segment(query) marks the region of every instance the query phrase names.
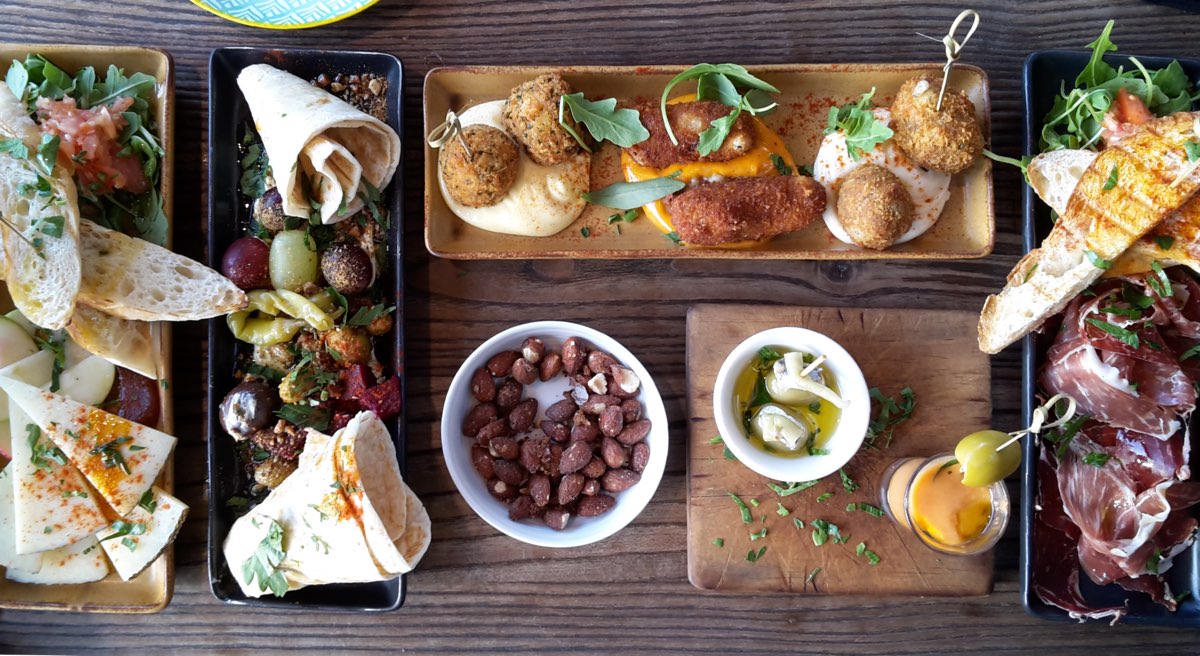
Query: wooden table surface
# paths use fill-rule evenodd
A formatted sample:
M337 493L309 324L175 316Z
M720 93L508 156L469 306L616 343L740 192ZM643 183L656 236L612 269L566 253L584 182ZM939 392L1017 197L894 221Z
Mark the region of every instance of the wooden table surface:
M1196 653L1197 632L1159 628L1048 623L1028 617L1019 605L1016 531L997 548L995 593L986 597L962 599L713 594L696 591L686 579L684 314L696 302L978 309L986 293L996 290L1020 252L1019 177L1010 167L996 167L996 253L983 260L930 263L748 262L711 260L457 262L432 258L423 245L421 83L427 69L444 64L623 64L887 62L941 59L941 47L913 33L941 35L963 4L930 0L907 2L707 2L700 0L582 0L570 3L485 0L386 1L337 25L302 31L272 32L226 22L182 0L4 0L0 6L5 41L138 44L167 49L175 58L178 103L175 241L179 251L203 261L207 60L212 47L240 45L375 50L396 54L405 65L405 247L409 479L433 515L433 545L413 576L404 608L391 614L263 612L220 604L208 590L206 561L204 324L181 326L175 334L174 387L178 433L177 493L193 510L176 544L177 576L173 603L157 616L116 616L0 611L0 649L18 652L151 649L157 652L284 649L507 653L853 653L857 654L1020 653L1035 648L1058 654ZM499 534L473 514L456 491L442 461L437 429L444 391L460 362L479 343L504 327L539 318L578 321L607 332L634 351L655 377L671 418L671 448L666 475L653 501L629 528L593 546L561 551L528 546ZM976 4L984 19L965 56L991 76L993 149L1012 156L1022 147L1022 61L1032 49L1081 46L1093 40L1109 17L1118 19L1114 38L1122 52L1200 57L1200 18L1169 4L1080 0L1010 0ZM1010 430L1019 424L1019 361L1012 348L993 360L993 424Z

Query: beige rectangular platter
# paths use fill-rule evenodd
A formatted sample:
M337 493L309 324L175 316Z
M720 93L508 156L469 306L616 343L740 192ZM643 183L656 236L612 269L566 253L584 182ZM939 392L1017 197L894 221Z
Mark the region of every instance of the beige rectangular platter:
M40 54L73 76L80 68L90 65L96 68L98 78L102 78L110 64L124 69L125 73L142 72L153 76L157 82L156 102L153 108L159 127L158 136L165 152L162 162L160 191L168 220L167 247L171 245L173 211L174 123L174 81L172 60L165 51L138 47L25 44L0 43L0 74L5 73L12 59L23 59L28 54ZM0 567L0 608L115 613L151 613L161 611L170 602L173 586L173 547L168 546L162 555L140 575L126 583L113 571L105 579L93 583L72 585L38 585L13 582L2 576L4 567ZM173 406L170 399L170 326L165 323L157 323L155 337L164 375L160 387L160 422L156 428L173 435ZM168 492L173 492L174 467L173 455L167 462L156 484ZM0 289L0 311L7 312L14 307L5 289Z
M437 151L425 144L425 237L428 250L435 255L452 259L637 258L824 259L954 259L984 257L992 251L994 240L994 214L991 161L982 157L971 169L952 178L950 198L938 222L929 232L912 241L880 252L838 242L820 220L802 231L786 234L752 248L690 248L674 244L643 216L631 223L620 223L620 233L607 220L613 210L590 205L572 225L551 237L521 237L488 232L466 224L452 213L442 197L437 180ZM811 165L820 143L830 107L849 103L874 87L876 105L887 106L904 80L919 74L940 74L940 64L778 65L748 67L751 72L780 89L780 108L763 119L781 135L798 164ZM425 135L442 122L448 109L458 111L477 103L506 98L513 86L547 72L559 71L574 88L593 100L608 97L659 97L668 81L685 66L605 67L453 67L432 69L426 77L424 88ZM987 142L990 137L990 98L987 74L976 66L958 65L952 74L950 88L965 91L974 104ZM621 179L618 148L606 143L592 158L591 189L598 189ZM682 84L672 94L691 92L695 85Z

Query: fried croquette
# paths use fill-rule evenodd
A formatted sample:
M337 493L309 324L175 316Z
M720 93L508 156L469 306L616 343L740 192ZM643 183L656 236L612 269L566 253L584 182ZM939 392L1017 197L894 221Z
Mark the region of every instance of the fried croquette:
M732 178L717 182L700 183L665 200L678 236L689 245L713 246L738 241L767 239L784 233L803 229L820 217L825 207L826 200L824 188L811 178L799 176L771 176L767 177Z
M941 111L935 110L942 81L940 77L917 76L903 83L891 108L896 143L912 159L925 168L948 174L958 173L970 167L981 154L984 146L982 131L976 118L974 105L963 92L948 90L944 96Z
M469 207L481 207L493 205L498 202L506 195L516 179L518 170L519 152L517 144L504 132L491 126L478 124L465 127L461 132L462 140L453 137L439 152L439 168L447 190L455 201ZM466 141L473 157L469 156L461 140Z
M843 228L852 241L861 246L877 250L886 249L911 228L914 218L912 198L898 177L886 168L873 164L865 164L852 171L843 181L837 197L837 216Z
M513 88L503 107L502 114L504 127L526 150L533 161L541 165L550 166L561 163L580 152L582 148L573 136L558 123L560 96L574 93L573 88L557 73L548 73L525 82ZM563 112L564 121L583 139L588 139L587 130L575 121L569 110Z
M718 150L702 158L698 152L699 134L708 129L713 120L728 116L733 109L716 101L693 101L668 105L668 113L673 131L679 143L672 143L665 129L658 101L640 100L630 105L639 111L642 123L651 136L644 141L626 149L634 161L643 166L659 168L703 160L717 162L727 161L745 154L755 145L754 125L746 112L740 114L722 145Z

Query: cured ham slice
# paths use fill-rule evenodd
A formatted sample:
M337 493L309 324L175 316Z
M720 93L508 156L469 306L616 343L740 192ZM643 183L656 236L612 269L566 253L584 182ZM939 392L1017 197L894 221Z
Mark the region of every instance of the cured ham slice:
M1137 303L1152 303L1153 299L1125 301L1124 282L1113 281L1100 284L1094 297L1079 296L1067 307L1059 334L1047 355L1048 364L1040 377L1041 386L1050 394L1065 393L1076 399L1080 412L1111 425L1128 429L1166 440L1182 428L1180 416L1191 411L1196 405L1196 391L1192 380L1184 371L1173 352L1165 348L1166 340L1152 321L1115 313L1135 313L1148 308L1136 308ZM1109 331L1124 333L1124 341Z

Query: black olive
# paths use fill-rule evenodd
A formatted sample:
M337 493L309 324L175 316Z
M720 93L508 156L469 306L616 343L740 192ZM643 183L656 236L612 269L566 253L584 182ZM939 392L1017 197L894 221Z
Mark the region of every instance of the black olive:
M320 263L322 273L327 281L339 292L345 295L352 295L361 293L369 287L372 277L372 268L370 257L357 245L349 243L339 243L331 246L322 254Z
M219 409L219 419L222 426L229 434L240 440L248 437L257 430L265 428L276 421L275 411L280 408L281 402L275 389L263 383L249 380L238 385L229 392L222 402Z
M253 206L253 219L272 233L278 232L285 229L286 217L283 208L281 195L277 188L273 187L266 190L263 196L255 200Z

